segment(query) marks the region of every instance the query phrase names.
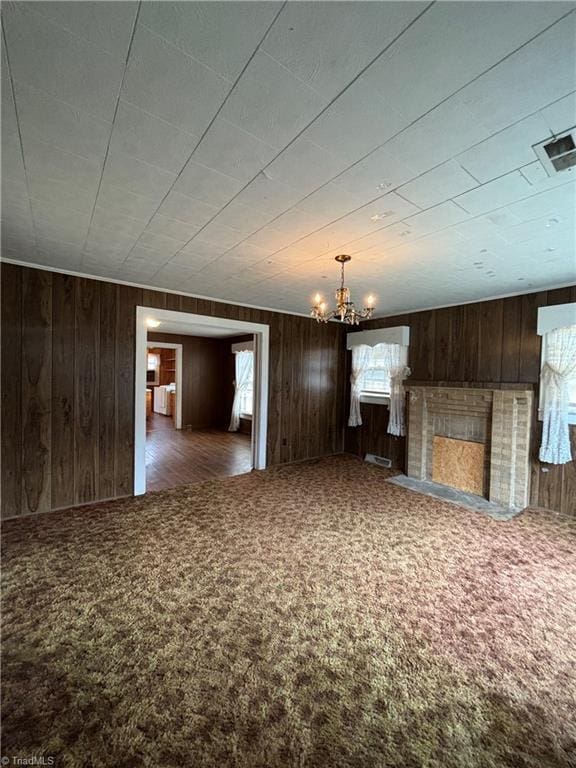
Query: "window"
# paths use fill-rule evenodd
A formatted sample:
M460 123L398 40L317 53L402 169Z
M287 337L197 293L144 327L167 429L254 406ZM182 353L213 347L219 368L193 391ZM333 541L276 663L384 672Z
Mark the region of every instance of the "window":
M254 357L253 352L249 352L250 357L249 360L249 369L247 372L247 378L245 386L240 393L240 415L244 417L247 416L252 416L253 412L253 396L254 374Z
M371 348L370 360L361 380L361 399L382 399L390 396L390 374L391 368L401 365L407 365L407 347L394 344L380 343Z
M568 375L567 387L568 399L568 422L576 425L576 362L568 359L567 350L576 349L576 324L559 329L555 332L547 333L542 336L542 366L548 363L555 369L559 367L572 371ZM544 404L550 393L548 392L549 386L546 382L546 377L541 377L539 418L543 417Z

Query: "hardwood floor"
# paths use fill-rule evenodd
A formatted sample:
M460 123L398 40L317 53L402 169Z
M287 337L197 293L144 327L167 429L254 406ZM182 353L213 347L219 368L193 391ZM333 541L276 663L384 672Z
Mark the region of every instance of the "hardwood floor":
M159 490L225 476L230 476L250 472L252 467L251 454L251 439L248 435L215 430L211 429L192 431L174 429L171 417L153 413L147 421L146 448L146 484L149 491Z

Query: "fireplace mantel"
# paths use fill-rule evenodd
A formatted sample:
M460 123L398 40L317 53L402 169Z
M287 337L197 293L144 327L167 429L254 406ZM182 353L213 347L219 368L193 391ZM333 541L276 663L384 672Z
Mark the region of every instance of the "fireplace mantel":
M489 387L482 384L478 386L450 384L409 382L405 385L409 395L408 445L407 475L420 480L432 480L433 437L438 434L459 439L466 439L484 443L486 447L488 481L487 486L489 500L507 507L518 509L527 507L529 496L530 429L533 400L533 389L525 384L514 388Z

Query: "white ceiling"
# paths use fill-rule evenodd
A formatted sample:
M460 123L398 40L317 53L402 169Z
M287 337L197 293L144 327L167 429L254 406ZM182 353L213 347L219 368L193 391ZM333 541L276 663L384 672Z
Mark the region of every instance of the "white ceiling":
M306 313L316 289L330 294L338 281L337 252L353 254L346 279L358 303L370 291L378 295L378 315L449 304L576 282L575 171L547 177L531 146L576 124L576 4L564 2L142 2L86 2L12 2L3 4L2 130L4 258L261 306Z
M190 335L195 337L218 338L232 338L241 336L247 334L239 334L238 330L217 326L211 326L196 324L188 322L161 321L160 325L156 328L152 328L148 329L148 334L160 333L165 334ZM148 345L150 346L154 344L153 340L148 339ZM151 319L155 319L153 309L150 313Z

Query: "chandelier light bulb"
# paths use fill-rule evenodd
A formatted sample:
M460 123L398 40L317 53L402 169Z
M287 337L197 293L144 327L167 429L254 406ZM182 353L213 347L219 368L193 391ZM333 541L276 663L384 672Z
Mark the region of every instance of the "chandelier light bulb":
M314 298L314 305L311 311L311 316L321 323L325 323L332 319L338 319L342 322L351 325L358 325L361 320L369 319L373 314L375 303L375 298L371 293L367 298L367 303L364 309L358 311L351 299L349 288L345 287L344 278L344 267L352 258L348 255L341 254L334 258L340 264L341 272L341 279L340 286L335 290L336 304L335 310L329 310L325 301L323 301L321 296L318 292Z

